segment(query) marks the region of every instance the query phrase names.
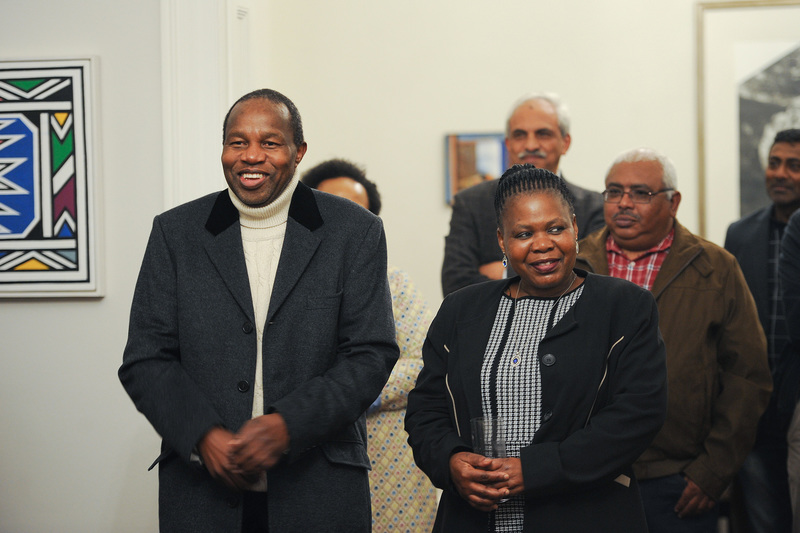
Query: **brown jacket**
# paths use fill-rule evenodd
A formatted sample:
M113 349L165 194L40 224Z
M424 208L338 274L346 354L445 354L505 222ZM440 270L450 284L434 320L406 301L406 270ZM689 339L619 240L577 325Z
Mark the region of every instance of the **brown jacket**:
M638 479L648 479L683 472L711 497L718 500L738 470L754 442L758 420L767 404L772 386L766 355L766 342L754 301L736 259L722 248L692 234L676 221L673 245L658 274L652 290L658 304L660 329L666 344L669 391L667 420L653 442L633 466ZM581 239L577 266L601 274L608 274L605 244L609 232L607 228Z

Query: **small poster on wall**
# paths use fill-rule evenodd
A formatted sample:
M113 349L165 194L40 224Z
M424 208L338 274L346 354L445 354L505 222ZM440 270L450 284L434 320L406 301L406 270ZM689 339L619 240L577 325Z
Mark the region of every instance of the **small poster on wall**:
M473 134L447 134L445 140L446 159L445 198L448 204L452 204L454 196L459 192L481 182L499 178L508 166L508 155L504 140L506 136L502 133L495 133Z
M96 192L94 171L92 59L0 61L0 298L41 297L102 297L98 260L98 215L95 202Z

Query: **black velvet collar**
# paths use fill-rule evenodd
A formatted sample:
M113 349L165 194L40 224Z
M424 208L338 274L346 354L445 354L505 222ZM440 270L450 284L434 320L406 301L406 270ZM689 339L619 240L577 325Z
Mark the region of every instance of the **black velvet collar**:
M318 229L324 222L318 208L314 194L311 189L302 183L298 183L290 204L288 216L311 231ZM233 204L226 189L219 193L206 223L205 228L214 236L218 235L239 220L239 212Z

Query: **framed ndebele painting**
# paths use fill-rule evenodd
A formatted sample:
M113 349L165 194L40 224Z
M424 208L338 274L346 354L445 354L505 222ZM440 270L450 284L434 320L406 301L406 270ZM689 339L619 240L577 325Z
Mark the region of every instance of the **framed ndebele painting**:
M102 297L98 259L98 223L93 144L93 68L96 60L90 59L0 61L0 297Z

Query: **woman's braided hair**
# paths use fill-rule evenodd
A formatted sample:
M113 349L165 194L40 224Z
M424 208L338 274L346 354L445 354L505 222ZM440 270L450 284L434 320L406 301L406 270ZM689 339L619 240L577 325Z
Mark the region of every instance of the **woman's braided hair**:
M558 195L568 207L570 215L574 215L574 199L564 180L557 175L547 170L538 168L529 164L517 164L505 171L501 177L496 191L494 204L498 227L502 227L502 217L508 200L522 194L528 194L532 192L545 191Z

